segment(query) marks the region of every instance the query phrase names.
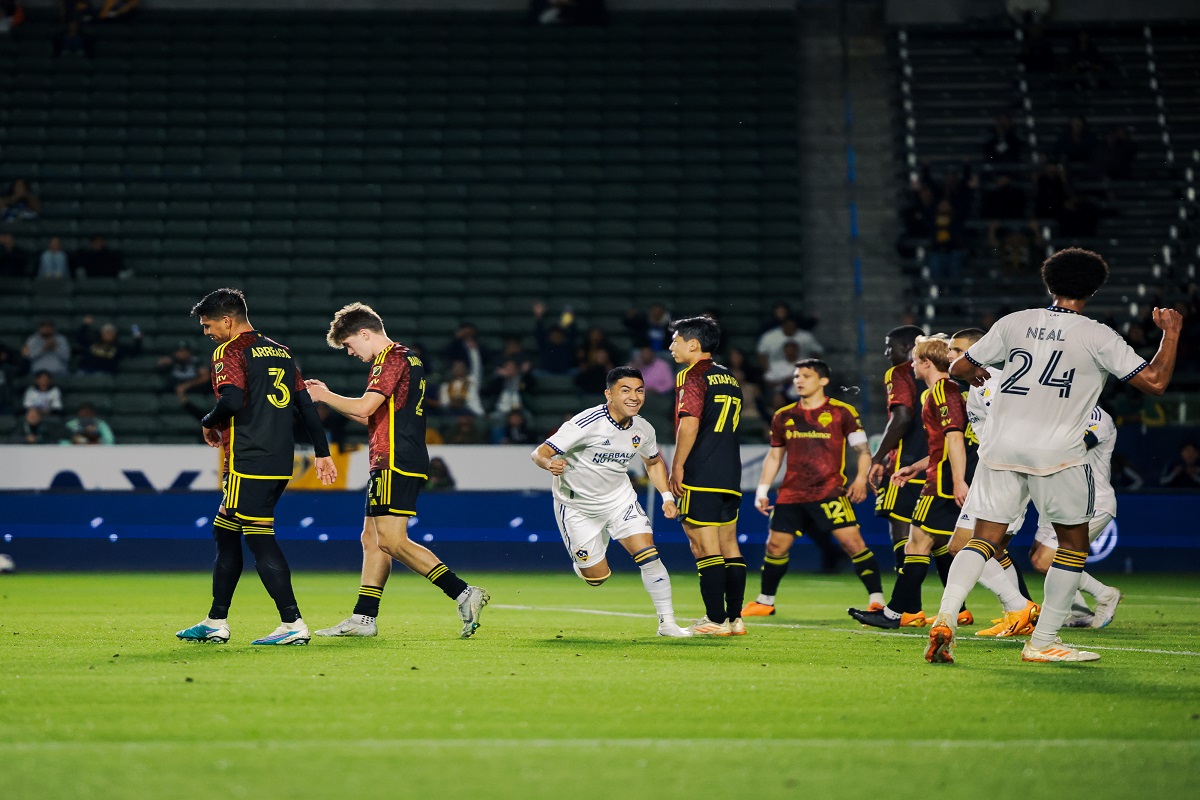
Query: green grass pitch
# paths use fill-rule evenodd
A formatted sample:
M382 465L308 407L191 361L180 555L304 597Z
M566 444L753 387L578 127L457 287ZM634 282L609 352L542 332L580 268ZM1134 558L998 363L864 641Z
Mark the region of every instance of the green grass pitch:
M620 572L603 588L588 588L572 575L502 573L469 576L489 589L493 599L474 640L460 641L454 606L423 580L398 571L384 598L378 639L313 641L309 647L252 647L249 641L274 629L277 617L253 571L246 572L235 600L229 645L184 645L172 636L206 612L209 577L201 574L31 574L0 577L0 795L11 800L67 798L570 798L925 798L931 795L1118 798L1190 796L1200 775L1200 600L1195 576L1123 576L1113 581L1127 593L1114 625L1102 631L1068 631L1067 642L1097 646L1103 657L1096 665L1022 665L1017 642L961 639L957 665L925 665L921 631L896 634L864 631L843 610L863 597L854 577L789 575L782 589L778 616L752 623L748 637L698 641L656 639L649 604L636 575ZM357 587L356 575L299 574L295 586L310 628L328 626L347 615ZM700 612L695 576L687 569L674 575L679 618ZM996 601L977 591L969 601L981 619L990 616ZM934 607L937 579L926 590L926 607Z

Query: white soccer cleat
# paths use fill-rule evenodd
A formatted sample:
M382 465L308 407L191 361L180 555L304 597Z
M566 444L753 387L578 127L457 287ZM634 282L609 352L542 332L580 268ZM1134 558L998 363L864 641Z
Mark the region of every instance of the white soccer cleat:
M660 622L657 629L657 636L675 638L684 638L692 636L691 632L688 629L680 627L676 622Z
M226 620L212 620L207 618L198 624L177 632L176 636L182 641L223 644L228 642L231 634Z
M1064 622L1062 627L1067 628L1089 628L1093 627L1094 614L1080 610L1072 609Z
M1086 662L1099 660L1100 656L1096 653L1074 649L1063 644L1060 638L1056 638L1054 642L1047 647L1039 649L1032 646L1031 642L1025 642L1020 658L1025 662Z
M728 620L730 628L731 635L738 636L747 635L747 631L746 626L742 618L740 617Z
M303 620L298 620L294 623L283 623L270 635L251 641L255 645L307 645L311 638L309 630Z
M1110 624L1115 616L1116 609L1122 598L1121 592L1114 587L1108 587L1107 591L1096 598L1096 605L1090 627L1095 628L1103 628Z
M377 626L375 618L361 615L353 615L334 626L316 631L316 636L329 637L373 637L377 635Z
M479 626L479 620L482 609L490 600L490 596L482 587L468 586L465 597L458 604L458 612L463 625L460 634L460 638L466 639L471 637Z
M713 622L705 616L696 621L687 629L692 636L729 636L733 634L730 626L728 620L718 623Z

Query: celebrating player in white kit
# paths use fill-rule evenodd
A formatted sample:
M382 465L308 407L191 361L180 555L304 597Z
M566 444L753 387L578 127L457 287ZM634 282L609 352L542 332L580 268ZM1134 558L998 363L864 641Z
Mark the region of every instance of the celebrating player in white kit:
M1005 316L950 367L952 376L981 386L989 376L987 365L1006 365L1005 377L993 401L971 493L964 510L976 517L974 536L955 558L924 658L932 663L952 663L957 610L980 576L985 563L1007 542L1007 527L1021 515L1028 497L1055 530L1060 544L1046 577L1043 607L1036 628L1022 651L1022 661L1093 661L1100 656L1063 645L1057 637L1079 585L1089 546L1089 526L1095 510L1095 482L1084 439L1091 414L1109 373L1145 392L1163 394L1173 373L1182 317L1172 309L1153 309L1154 323L1164 331L1159 350L1148 364L1112 329L1081 315L1086 303L1107 280L1108 266L1097 253L1070 247L1049 257L1042 267L1042 279L1053 300L1049 308L1024 310Z
M607 375L606 403L586 410L572 418L530 455L535 463L553 475L554 511L559 530L577 573L591 586L599 586L612 575L605 557L609 540L617 540L631 555L641 571L642 580L658 614L658 636L685 637L691 634L675 623L670 578L654 544L651 524L628 477L627 466L636 455L641 455L651 482L663 498L662 510L667 519L674 519L679 512L669 489L669 472L659 451L653 427L638 414L646 399L642 373L633 367L617 367Z

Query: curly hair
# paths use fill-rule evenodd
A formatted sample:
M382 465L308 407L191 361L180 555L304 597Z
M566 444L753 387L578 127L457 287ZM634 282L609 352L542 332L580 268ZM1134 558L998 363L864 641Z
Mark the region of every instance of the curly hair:
M1100 255L1094 252L1079 248L1071 247L1058 251L1045 260L1041 269L1043 283L1052 296L1078 300L1086 300L1096 293L1107 280L1109 272L1108 265Z

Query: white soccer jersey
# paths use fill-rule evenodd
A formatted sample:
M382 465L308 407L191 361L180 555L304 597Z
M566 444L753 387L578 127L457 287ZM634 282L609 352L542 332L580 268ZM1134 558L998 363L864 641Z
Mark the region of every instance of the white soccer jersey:
M565 424L544 443L565 458L567 465L563 475L553 478L553 495L563 505L592 514L610 513L615 507L636 501L636 495L627 473L628 463L637 455L650 460L659 455L655 432L652 426L639 415L631 419L625 428L620 428L608 412L606 403L581 412Z
M986 432L986 424L993 399L1003 378L1003 373L1001 368L989 368L991 376L982 387L971 386L967 394L966 405L967 418L979 442L983 443Z
M1127 381L1143 369L1147 363L1111 328L1074 312L1056 307L1043 309L1031 309L1006 315L964 355L976 366L1004 365L1005 374L990 405L986 439L981 439L980 461L992 469L1045 476L1084 462L1087 454L1083 436L1108 373Z
M1117 513L1116 495L1111 483L1111 462L1116 443L1117 431L1112 417L1098 406L1092 410L1087 429L1099 442L1087 452L1086 464L1092 468L1095 491L1094 507L1096 514L1107 513L1114 517Z

